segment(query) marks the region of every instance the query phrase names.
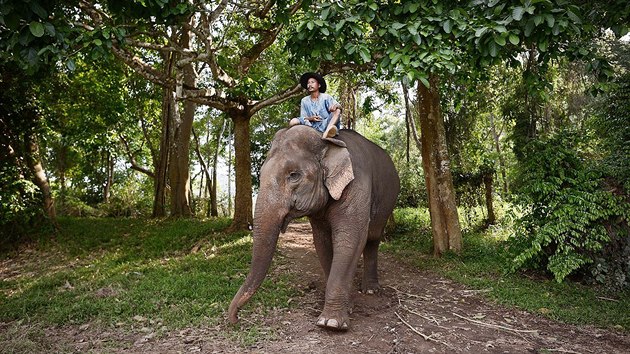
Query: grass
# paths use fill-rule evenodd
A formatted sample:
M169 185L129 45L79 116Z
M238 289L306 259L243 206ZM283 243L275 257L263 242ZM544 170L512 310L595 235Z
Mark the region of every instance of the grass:
M229 224L229 219L197 220L157 220L86 218L61 218L61 231L53 241L49 235L41 235L40 240L20 252L0 254L3 276L0 286L0 322L24 321L48 326L72 324L98 323L107 326L133 326L140 318L173 329L222 322L229 303L248 273L251 256L251 236L247 233L228 234L223 231ZM285 306L293 291L289 285L292 276L283 274L270 281L265 281L261 289L248 305L249 309Z
M419 268L434 272L475 289L484 290L483 294L494 301L544 315L554 319L574 324L593 325L630 332L630 291L608 294L598 287L591 287L567 280L562 283L558 283L550 277L541 274L513 273L506 272L510 262L505 250L505 239L509 231L509 225L502 225L483 231L476 229L471 225L463 230L463 251L461 255L448 254L438 259L431 256L432 250L430 220L427 212L416 209L400 209L395 212L397 224L396 231L382 247L385 251L399 255L408 262Z

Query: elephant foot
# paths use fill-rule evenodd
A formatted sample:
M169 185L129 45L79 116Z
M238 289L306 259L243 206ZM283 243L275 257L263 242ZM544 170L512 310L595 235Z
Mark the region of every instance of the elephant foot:
M319 327L336 330L344 331L348 330L348 324L347 320L342 322L341 326L340 323L337 319L328 319L321 317L317 320L317 324Z
M381 293L382 289L378 282L374 283L367 283L362 284L362 288L361 291L363 294L372 295L376 295Z
M335 330L344 331L348 330L349 326L348 322L348 316L326 316L323 312L317 320L317 326L324 328Z

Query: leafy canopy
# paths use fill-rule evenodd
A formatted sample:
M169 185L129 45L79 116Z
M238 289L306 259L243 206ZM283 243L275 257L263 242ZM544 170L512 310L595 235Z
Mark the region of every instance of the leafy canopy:
M316 58L337 62L376 63L378 72L397 77L405 76L410 80L421 80L426 86L428 73L453 73L459 70L463 62L487 65L506 58L516 63L518 54L525 50L534 48L540 52L539 62L546 62L558 55L566 55L577 58L587 58L591 51L584 45L583 40L591 38L609 20L596 11L604 12L616 8L617 4L587 7L589 17L580 12L579 1L551 0L501 1L495 0L449 1L430 0L376 1L349 0L344 2L328 1L312 5L297 28L296 34L289 43L291 50L298 56ZM627 26L620 25L612 27L619 35L627 31Z

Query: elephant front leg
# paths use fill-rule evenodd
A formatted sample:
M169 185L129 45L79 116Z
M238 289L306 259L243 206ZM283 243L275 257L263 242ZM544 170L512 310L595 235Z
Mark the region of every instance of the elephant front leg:
M331 271L333 255L333 249L330 226L324 221L311 218L310 221L313 233L313 240L316 250L324 275L324 282L327 283Z
M352 285L352 281L365 241L356 236L348 236L341 240L334 240L333 253L333 258L329 277L327 281L325 303L324 308L317 321L317 326L338 330L347 330L349 326L349 319ZM367 233L358 233L364 235Z

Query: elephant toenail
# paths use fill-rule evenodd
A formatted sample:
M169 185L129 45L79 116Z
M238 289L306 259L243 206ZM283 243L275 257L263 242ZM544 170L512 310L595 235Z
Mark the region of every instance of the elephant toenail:
M328 328L329 327L339 328L339 324L337 320L333 319L330 319L327 324Z
M372 295L374 294L374 290L370 289L368 291L367 289L367 294Z
M326 319L324 318L319 318L317 322L317 325L320 326L326 326Z

